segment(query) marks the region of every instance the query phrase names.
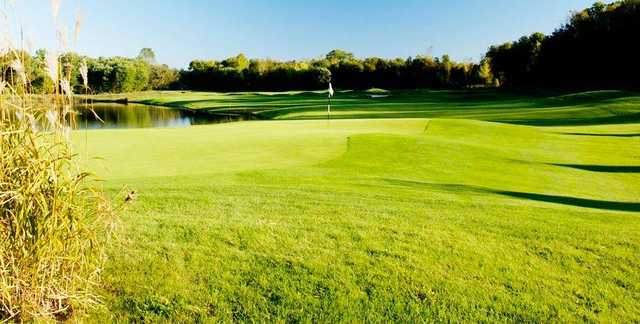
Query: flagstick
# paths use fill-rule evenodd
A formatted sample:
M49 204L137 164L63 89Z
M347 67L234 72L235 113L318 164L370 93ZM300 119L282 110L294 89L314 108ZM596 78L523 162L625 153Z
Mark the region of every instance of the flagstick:
M332 100L331 100L334 94L334 91L331 82L329 82L328 97L327 116L327 121L329 122L331 118L331 106Z

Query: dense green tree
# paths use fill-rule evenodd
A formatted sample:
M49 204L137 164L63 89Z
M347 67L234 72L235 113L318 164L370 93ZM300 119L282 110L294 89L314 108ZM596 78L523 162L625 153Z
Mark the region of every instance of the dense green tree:
M235 69L241 71L243 71L249 67L250 63L250 62L243 53L236 56L226 59L221 62L221 65L226 68L230 68Z
M479 64L473 66L471 72L470 78L472 78L471 84L474 84L480 86L499 86L499 84L494 77L493 72L491 68L491 62L490 58L486 57L481 60Z
M640 89L638 78L640 74L640 65L635 64L640 56L640 47L636 44L640 29L640 0L624 0L606 4L598 1L591 7L573 14L567 23L548 36L537 33L522 38L515 42L491 47L487 54L494 77L502 86L528 86L573 89L618 89L623 88Z
M394 59L372 58L360 59L347 52L340 50L334 50L321 59L305 61L280 62L272 60L247 60L242 54L219 62L198 60L191 62L188 69L180 73L180 81L183 86L190 89L223 91L232 90L303 90L324 89L331 80L339 88L364 89L375 87L392 89L403 88L440 88L465 87L473 85L489 85L490 82L480 77L480 70L488 77L491 73L487 71L488 64L481 69L477 64L453 62L448 56L438 59L427 57L420 57L405 59Z
M349 52L343 50L335 49L337 50L333 50L327 54L325 58L328 62L330 65L334 65L338 64L343 61L350 61L355 60L355 58L353 54Z
M501 84L520 85L527 84L530 80L531 76L534 72L535 65L538 59L542 45L545 40L545 36L540 33L535 33L531 35L522 37L517 41L512 43L507 43L497 46L492 46L489 50L486 56L490 59L491 65L496 77Z
M89 84L91 89L96 92L126 92L146 90L151 89L149 82L151 71L150 65L142 60L119 57L106 58L90 59L87 61L89 70Z
M149 88L159 90L164 90L171 89L177 86L179 79L179 72L175 69L168 67L170 66L157 64L150 67Z

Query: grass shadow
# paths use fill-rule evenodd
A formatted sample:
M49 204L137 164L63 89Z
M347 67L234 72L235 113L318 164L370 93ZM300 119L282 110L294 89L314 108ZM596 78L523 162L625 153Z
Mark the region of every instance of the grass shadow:
M517 198L543 202L567 205L573 206L606 210L621 211L640 212L640 203L624 202L611 201L588 199L563 196L519 192L490 190L491 192L502 195Z
M519 119L513 120L505 119L489 120L493 121L511 124L531 126L581 126L594 125L617 124L625 124L640 123L640 113L631 113L633 114L620 115L616 116L600 117L571 118L537 119Z
M391 185L404 187L417 189L422 188L429 188L452 192L487 192L489 191L483 188L465 185L459 184L445 184L433 183L418 181L411 180L395 179L384 178L379 180L381 180Z
M437 189L449 192L482 193L491 193L509 197L541 202L551 203L577 207L589 208L614 211L636 212L640 212L640 203L599 200L564 196L499 190L460 184L440 184L409 180L393 179L380 179L388 184L415 189L422 188Z
M582 170L587 171L609 173L640 173L640 166L621 166L599 165L590 165L568 164L550 164L550 165L570 168Z
M563 133L561 134L567 135L584 136L605 137L616 137L625 138L640 137L640 133L622 134L607 134L587 133Z

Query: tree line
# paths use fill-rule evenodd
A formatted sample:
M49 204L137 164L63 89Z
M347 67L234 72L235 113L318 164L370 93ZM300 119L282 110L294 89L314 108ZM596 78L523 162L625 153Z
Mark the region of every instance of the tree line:
M155 60L155 55L151 49L143 49L138 57L134 58L118 57L107 57L93 58L84 56L71 52L59 55L58 60L62 76L69 81L74 93L85 93L80 69L83 65L87 67L87 74L90 91L95 93L108 92L114 93L139 91L157 89L172 89L179 81L179 71L162 64L158 64ZM2 79L11 82L20 82L16 78L17 73L11 65L16 59L20 60L22 71L28 80L31 93L51 93L54 85L47 75L47 54L45 50L37 50L34 56L24 51L15 51L0 55L0 75Z
M461 87L478 84L487 85L491 82L489 66L480 64L454 62L446 55L441 58L434 58L423 56L405 59L391 59L375 58L358 59L351 53L340 50L333 50L323 58L314 60L282 62L271 60L247 59L243 54L221 61L206 61L198 60L191 62L188 69L180 72L180 82L183 87L196 90L226 91L235 90L312 90L325 88L330 80L343 89L366 89L375 87L388 89L407 88L444 88Z
M136 58L116 57L89 58L73 53L62 54L59 59L65 76L69 78L77 94L83 91L79 67L83 61L87 65L89 86L94 93L107 92L116 93L148 90L181 89L213 91L235 91L254 90L271 91L324 89L330 81L344 89L366 89L375 87L388 89L411 88L456 88L474 85L491 85L493 81L488 63L455 62L446 55L440 58L421 56L405 59L357 58L351 53L335 49L321 59L283 62L269 59L249 59L242 54L220 61L206 60L193 60L187 69L177 70L156 62L154 51L146 47ZM32 57L27 52L19 54L34 92L47 92L53 86L46 76L46 51L40 50ZM10 80L11 69L10 64L16 58L8 55L0 58L0 66L6 75L4 79Z
M179 70L157 63L153 50L146 48L135 58L115 57L89 58L73 53L64 53L59 60L77 92L82 92L79 62L85 62L88 69L89 88L94 92L128 92L155 89L182 89L212 91L239 91L254 90L271 91L324 89L330 81L341 89L362 89L375 88L396 89L419 88L439 88L443 89L493 86L514 87L567 88L640 88L640 65L635 63L640 55L636 39L640 33L640 0L623 0L608 4L598 2L589 8L572 14L567 23L549 35L535 33L513 42L492 46L479 62L454 62L447 54L441 57L419 56L402 59L388 59L373 57L361 59L344 50L335 50L318 59L283 62L269 59L250 59L242 54L219 61L211 60L193 60L186 69ZM44 92L52 86L45 73L45 51L39 50L32 56L23 52L23 64L33 87ZM0 67L5 80L10 80L12 57L0 54Z
M640 31L640 0L624 0L607 4L598 2L588 9L573 13L567 22L550 35L538 33L523 37L516 41L490 47L485 59L490 63L492 72L500 85L515 87L534 87L562 89L640 89L640 46L638 46Z

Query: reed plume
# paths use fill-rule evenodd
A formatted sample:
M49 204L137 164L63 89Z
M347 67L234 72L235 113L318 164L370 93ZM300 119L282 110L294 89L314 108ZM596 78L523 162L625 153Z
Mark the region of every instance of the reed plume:
M61 320L97 303L99 299L95 291L105 259L105 245L109 237L113 212L108 199L96 188L91 174L85 171L74 151L71 129L75 122L71 107L73 94L69 78L62 76L58 56L48 51L45 61L47 74L55 86L52 94L31 94L28 74L20 51L9 47L4 50L4 55L10 58L5 65L0 64L0 297L0 321ZM56 18L60 1L52 1L52 12Z

